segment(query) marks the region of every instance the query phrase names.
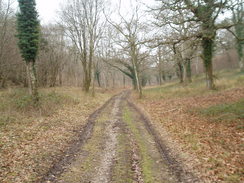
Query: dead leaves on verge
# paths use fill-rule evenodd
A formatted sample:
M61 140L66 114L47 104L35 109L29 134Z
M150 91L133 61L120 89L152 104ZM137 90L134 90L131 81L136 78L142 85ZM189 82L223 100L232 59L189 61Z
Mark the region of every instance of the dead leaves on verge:
M88 117L93 111L104 103L113 93L107 94L98 93L94 99L92 97L81 92L81 88L63 88L56 91L64 95L68 95L77 101L74 103L65 103L63 104L57 103L56 110L48 116L27 114L25 113L20 113L16 112L16 115L12 113L17 120L14 122L0 127L0 183L11 183L34 182L43 174L50 168L54 161L58 159L69 143L74 137L74 132L85 124ZM50 106L44 106L47 108Z
M244 98L244 88L239 88L204 96L186 97L171 99L154 100L147 97L143 100L138 101L151 116L156 125L163 126L182 146L182 150L192 154L197 158L190 164L194 166L193 169L197 169L201 174L202 178L207 182L231 182L236 183L244 181L244 169L243 171L244 163L244 132L243 128L239 128L240 124L244 124L243 118L230 121L217 121L213 118L194 112L196 108L203 109L217 104L237 102Z

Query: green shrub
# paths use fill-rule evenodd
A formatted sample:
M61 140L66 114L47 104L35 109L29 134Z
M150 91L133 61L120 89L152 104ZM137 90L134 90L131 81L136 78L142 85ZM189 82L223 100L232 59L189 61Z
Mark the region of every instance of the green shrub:
M27 95L22 95L24 96L17 97L13 99L13 102L14 104L17 109L24 109L30 106L33 106L34 104L31 96Z
M227 121L239 119L244 119L244 99L243 99L239 101L234 103L226 104L221 104L209 107L210 108L200 109L200 113L203 115L210 117L212 117L218 120L222 120Z

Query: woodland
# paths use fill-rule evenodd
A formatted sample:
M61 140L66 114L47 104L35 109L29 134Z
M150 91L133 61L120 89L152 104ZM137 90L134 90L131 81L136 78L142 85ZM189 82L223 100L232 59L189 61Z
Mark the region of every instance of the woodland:
M0 0L0 183L25 182L109 182L119 183L130 182L183 182L229 182L238 183L243 181L244 121L244 0L130 0L126 1L116 0L69 0L57 5L56 19L44 24L40 19L35 0ZM94 166L98 172L91 175ZM161 174L161 169L170 174ZM159 162L160 156L166 163ZM127 162L126 157L132 161ZM167 168L163 170L165 163Z

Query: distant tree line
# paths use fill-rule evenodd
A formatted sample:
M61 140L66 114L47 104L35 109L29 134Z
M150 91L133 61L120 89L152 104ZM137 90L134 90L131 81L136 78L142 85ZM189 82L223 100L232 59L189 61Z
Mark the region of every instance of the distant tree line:
M206 0L202 1L184 0L155 1L155 5L149 7L135 1L130 4L130 13L124 14L122 10L124 4L119 4L114 8L104 0L72 0L60 6L59 22L40 26L34 0L19 0L19 9L16 16L12 0L0 0L0 87L4 88L11 85L30 86L30 93L38 99L37 87L74 86L81 86L85 92L93 91L95 86L104 88L132 86L142 96L142 88L147 85L162 84L166 81L178 78L180 83L192 83L192 75L205 72L207 89L216 89L214 70L220 68L234 68L239 67L240 71L244 71L244 31L243 0L228 1L224 0ZM221 55L226 55L225 59L220 60ZM232 17L224 16L228 12Z

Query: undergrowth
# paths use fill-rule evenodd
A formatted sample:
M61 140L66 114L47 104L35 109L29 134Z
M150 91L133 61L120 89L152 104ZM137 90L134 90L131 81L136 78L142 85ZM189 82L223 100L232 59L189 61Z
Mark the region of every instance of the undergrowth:
M216 105L203 109L198 109L199 113L207 117L210 117L217 121L231 121L240 119L244 119L244 99L240 99L242 100L233 103L227 104L220 104Z
M244 82L244 73L239 72L235 71L229 71L223 70L225 71L220 71L215 73L215 78L216 90L208 90L206 87L205 79L205 75L203 74L196 76L193 77L193 82L191 83L186 84L186 83L181 84L177 81L171 81L159 87L160 86L145 89L144 92L146 98L162 99L173 98L179 98L191 96L207 95L213 93L215 93L221 91L235 88L240 87L242 87Z
M67 95L61 94L57 92L53 91L41 91L39 94L39 101L38 103L34 103L31 96L29 95L27 90L25 89L10 89L12 90L5 91L0 93L0 127L9 123L17 121L22 115L25 116L46 116L50 115L59 108L63 106L64 105L70 104L74 104L78 103L78 101Z

